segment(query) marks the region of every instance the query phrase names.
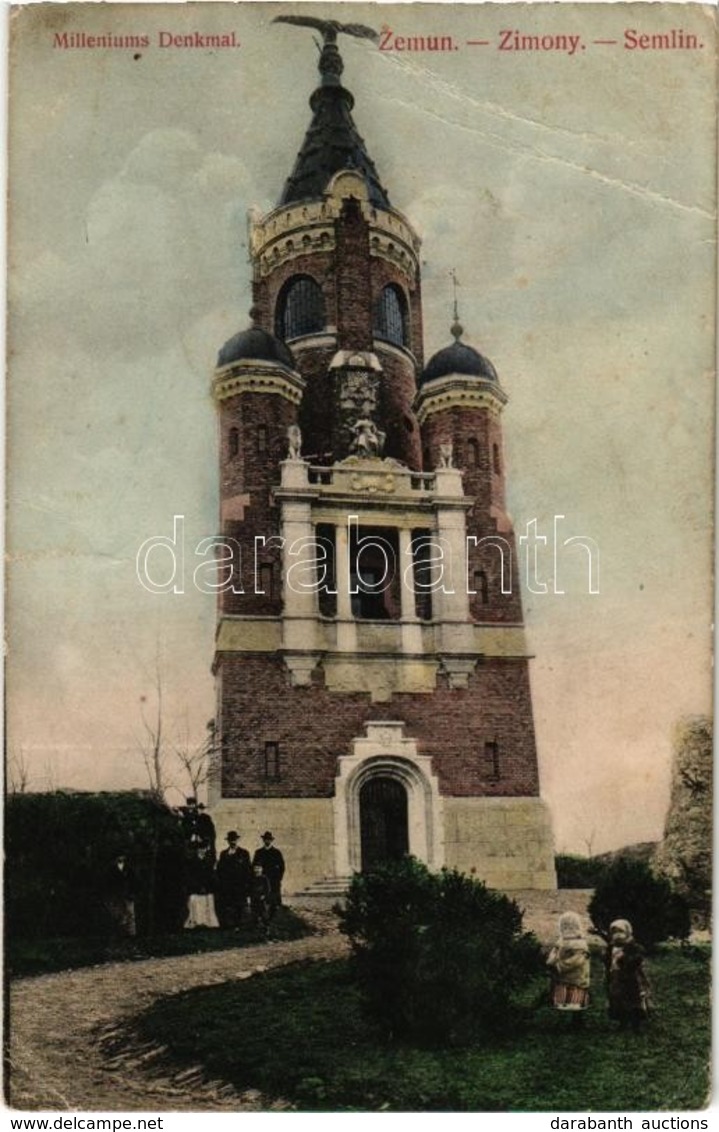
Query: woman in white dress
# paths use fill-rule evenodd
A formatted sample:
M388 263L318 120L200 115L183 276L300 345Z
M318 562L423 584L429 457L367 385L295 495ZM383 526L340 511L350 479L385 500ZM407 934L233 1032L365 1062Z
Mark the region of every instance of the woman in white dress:
M211 846L207 841L199 840L191 849L192 855L188 864L188 914L184 927L189 928L218 928L219 924L215 912L214 901L215 879Z

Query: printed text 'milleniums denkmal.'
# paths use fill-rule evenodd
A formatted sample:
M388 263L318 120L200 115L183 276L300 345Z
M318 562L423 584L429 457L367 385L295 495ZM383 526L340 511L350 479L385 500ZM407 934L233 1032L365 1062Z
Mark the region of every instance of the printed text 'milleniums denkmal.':
M442 536L430 533L412 537L403 555L407 561L402 562L394 545L376 530L362 535L358 515L347 515L347 544L352 546L351 564L344 578L334 576L335 543L318 534L289 541L281 536L256 536L249 546L223 534L200 539L193 554L203 560L192 569L192 586L206 594L249 592L242 584L242 564L251 561L254 575L251 593L263 594L261 564L271 552L283 553L285 585L294 593L323 592L336 593L339 585L350 595L384 593L399 574L403 585L415 593L453 593L462 588L469 594L477 592L468 571L469 552L476 548L496 556L503 594L512 594L512 544L498 533L482 537L468 536L461 553ZM554 514L551 537L539 532L537 519L528 520L525 533L519 536L518 564L529 594L563 594L560 575L560 558L569 553L575 556L577 547L586 553L586 593L599 594L599 547L594 539L579 534L563 538L559 528L566 516ZM138 582L149 592L160 594L184 594L190 566L185 557L185 515L174 515L172 536L154 535L143 542L135 555ZM363 570L363 558L372 557L372 571ZM377 569L378 558L383 568Z

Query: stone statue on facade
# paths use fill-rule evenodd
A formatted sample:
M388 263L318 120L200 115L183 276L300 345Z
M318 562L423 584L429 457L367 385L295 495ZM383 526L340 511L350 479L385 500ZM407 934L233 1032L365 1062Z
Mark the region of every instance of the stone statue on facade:
M453 444L451 440L440 443L440 457L439 468L453 468Z
M373 421L368 418L360 418L352 428L353 435L352 448L353 454L362 457L380 457L383 451L386 435L383 431L379 430Z
M288 452L288 458L292 460L297 460L301 459L302 434L298 425L294 424L289 426L287 430Z

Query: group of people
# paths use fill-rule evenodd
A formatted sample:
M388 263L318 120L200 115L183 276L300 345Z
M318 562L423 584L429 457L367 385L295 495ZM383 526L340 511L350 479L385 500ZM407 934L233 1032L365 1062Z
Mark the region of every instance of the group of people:
M632 924L627 920L619 919L611 922L608 941L604 959L609 1017L619 1023L620 1027L637 1031L648 1017L651 1006L650 986L644 965L644 949L634 940ZM581 1024L590 1002L590 956L588 943L583 932L579 915L567 911L559 918L559 936L549 952L547 960L551 980L550 1001L557 1010L572 1014L575 1024Z
M286 865L281 851L275 846L272 832L268 830L261 835L262 844L250 858L250 852L241 846L239 834L233 830L226 835L227 847L216 857L213 843L206 838L190 839L190 858L188 872L188 914L185 927L219 927L225 929L235 929L240 927L244 914L248 909L254 923L268 930L270 922L282 904L281 887Z

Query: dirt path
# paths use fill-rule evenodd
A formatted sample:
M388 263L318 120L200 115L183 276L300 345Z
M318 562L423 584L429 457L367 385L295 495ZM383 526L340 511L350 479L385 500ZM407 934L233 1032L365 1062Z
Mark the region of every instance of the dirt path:
M149 1045L115 1056L106 1052L129 1018L150 1006L156 998L198 986L218 984L304 959L323 960L342 956L347 950L346 940L335 929L335 918L329 910L333 900L319 900L296 908L318 932L312 937L226 951L113 964L14 981L10 990L10 1095L12 1106L20 1110L145 1111L256 1111L287 1107L280 1102L269 1105L255 1089L240 1093L224 1082L204 1082L200 1067L172 1070L161 1059L162 1050ZM536 932L545 941L554 937L558 912L571 908L585 914L588 892L513 893L525 911L525 927Z
M203 1082L199 1069L150 1070L160 1050L148 1047L112 1058L102 1048L129 1018L150 1006L156 998L198 986L225 982L304 959L325 960L346 954L346 941L330 925L330 917L314 916L320 934L308 938L218 952L113 964L14 981L10 990L10 1050L9 1085L11 1106L20 1110L145 1111L257 1111L271 1107L253 1090L240 1093L223 1082Z

